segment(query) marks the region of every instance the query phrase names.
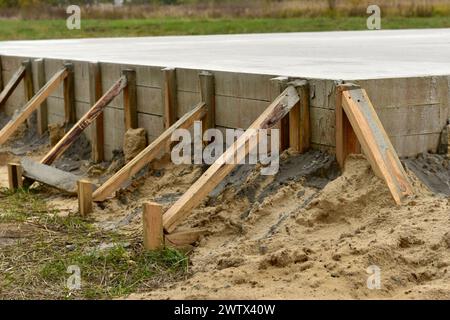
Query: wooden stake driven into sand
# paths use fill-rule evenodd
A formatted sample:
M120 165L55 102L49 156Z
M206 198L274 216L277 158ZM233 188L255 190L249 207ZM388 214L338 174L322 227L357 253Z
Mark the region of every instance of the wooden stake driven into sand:
M27 102L18 115L14 117L4 126L0 132L0 144L4 144L7 140L27 118L31 115L33 111L37 109L40 105L59 85L68 75L68 71L65 67L59 71L34 95L32 99Z
M1 92L0 95L0 107L2 106L11 95L19 84L20 82L25 76L27 70L27 66L23 63L19 68L14 74L11 78L10 80Z
M138 155L125 165L122 169L117 172L100 187L94 192L93 197L94 201L103 201L114 192L121 187L122 184L132 178L138 171L155 158L166 145L175 130L181 128L189 128L194 122L194 121L202 119L206 114L206 108L205 103L201 102L194 109L187 113L166 130L155 140L143 150Z
M207 170L183 195L163 216L163 225L165 230L169 233L173 231L176 227L190 212L194 208L217 186L223 178L231 172L244 156L245 157L255 146L249 143L250 139L259 133L257 129L267 129L271 128L290 111L292 107L301 100L294 86L288 86L249 127L247 131L238 138ZM227 163L232 157L237 157L233 163Z
M59 157L63 154L63 153L79 136L83 132L103 111L106 106L125 88L127 84L127 80L126 76L122 76L97 102L66 134L44 157L41 161L42 164L50 165L52 163Z
M380 178L384 179L396 203L400 205L404 197L412 194L412 188L401 163L378 117L376 112L369 99L365 90L357 86L343 86L340 91L342 98L342 108L346 114L342 113L340 121L348 121L344 119L347 118L369 161L374 171ZM346 153L350 148L343 148L344 143L351 143L354 149L356 143L342 140L349 137L354 133L348 132L349 128L341 124L337 129L339 145L337 149L337 156L341 164L345 161ZM346 131L346 136L342 133Z

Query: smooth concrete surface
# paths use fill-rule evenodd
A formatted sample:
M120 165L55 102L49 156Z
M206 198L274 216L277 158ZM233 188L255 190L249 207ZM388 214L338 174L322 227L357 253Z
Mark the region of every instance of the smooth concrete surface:
M352 80L366 79L450 75L450 29L425 29L421 30L388 30L332 32L286 33L200 36L181 36L126 38L75 39L55 40L13 41L0 42L0 55L49 58L172 67L290 76L311 78Z

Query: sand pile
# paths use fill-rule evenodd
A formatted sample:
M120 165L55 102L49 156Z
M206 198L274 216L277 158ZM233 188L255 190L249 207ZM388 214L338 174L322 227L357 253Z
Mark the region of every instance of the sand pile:
M302 175L302 156L295 157L284 155L283 163L294 161L300 173L279 184L276 177L260 177L258 167L248 171L238 186L230 177L223 190L207 201L190 216L183 227L206 227L211 233L202 239L191 255L192 276L186 281L140 295L133 295L132 298L275 298L279 299L320 298L450 298L450 200L442 196L435 196L411 173L415 195L402 206L396 206L383 182L375 176L363 156L349 158L344 173L321 189L321 185L311 185L312 177L333 175L332 165L321 155L312 155L321 165L315 168L314 173ZM381 289L367 289L368 274L366 268L374 265L380 268L381 274ZM280 176L287 170L282 164Z

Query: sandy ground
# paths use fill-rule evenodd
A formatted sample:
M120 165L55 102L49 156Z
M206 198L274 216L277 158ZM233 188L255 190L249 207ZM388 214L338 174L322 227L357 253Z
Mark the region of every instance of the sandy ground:
M209 230L195 246L191 248L189 277L184 281L160 287L143 294L133 294L126 298L134 299L336 299L408 298L450 299L450 198L443 194L432 193L411 170L407 170L416 193L401 206L396 206L385 184L375 176L364 156L352 156L347 162L344 172L340 175L333 157L316 150L303 155L283 153L279 173L275 176L260 176L260 166L240 166L220 184L200 206L194 211L178 229L201 228ZM176 166L164 159L146 168L132 184L114 198L95 205L94 217L99 228L136 232L142 229L141 206L144 201L157 201L167 208L179 198L207 167L186 165ZM48 205L68 213L77 211L77 200L49 190ZM380 268L381 276L381 289L371 289L367 287L368 274L366 268L374 265ZM0 154L0 184L5 185L5 163L17 157L7 151ZM49 146L45 146L31 154L37 158L47 150Z

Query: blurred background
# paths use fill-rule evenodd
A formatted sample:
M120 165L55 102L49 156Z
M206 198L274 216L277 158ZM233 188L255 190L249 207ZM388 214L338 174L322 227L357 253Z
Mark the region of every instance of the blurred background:
M227 0L81 0L60 1L53 0L0 0L0 40L127 36L199 34L219 34L240 33L318 31L339 30L366 30L367 7L374 4L381 7L382 29L417 28L439 28L450 27L450 0L373 0L369 1L349 0ZM66 27L67 7L75 4L81 7L81 29L70 30Z

